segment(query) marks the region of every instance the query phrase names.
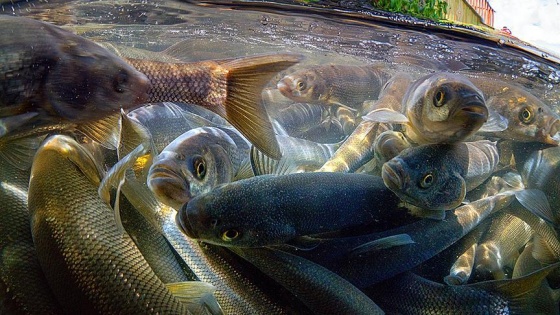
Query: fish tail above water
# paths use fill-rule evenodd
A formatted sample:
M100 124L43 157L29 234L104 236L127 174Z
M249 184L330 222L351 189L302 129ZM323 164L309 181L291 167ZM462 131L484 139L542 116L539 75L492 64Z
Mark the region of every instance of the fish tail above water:
M300 61L301 56L293 54L272 54L235 59L223 62L217 61L208 61L196 63L166 63L148 60L132 59L126 59L129 63L148 76L152 84L149 97L149 102L173 101L194 103L207 108L223 117L236 128L264 153L274 158L281 158L281 152L265 107L261 102L261 94L264 87L274 75Z

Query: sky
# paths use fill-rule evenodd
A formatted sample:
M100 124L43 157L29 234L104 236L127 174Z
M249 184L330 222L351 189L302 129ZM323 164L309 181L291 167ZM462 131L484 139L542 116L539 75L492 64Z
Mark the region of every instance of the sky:
M506 25L512 32L512 35L554 54L560 58L560 0L487 0L495 11L494 22L494 28L499 29Z

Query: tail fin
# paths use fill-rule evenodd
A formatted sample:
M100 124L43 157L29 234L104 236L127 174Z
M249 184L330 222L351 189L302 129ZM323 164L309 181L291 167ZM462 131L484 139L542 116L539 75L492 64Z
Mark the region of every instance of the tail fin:
M275 54L273 55L263 55L237 59L220 64L228 71L227 78L227 96L223 110L220 114L224 117L261 151L272 158L279 159L282 155L271 123L264 106L261 102L261 92L270 79L279 72L301 61L301 56L292 54Z

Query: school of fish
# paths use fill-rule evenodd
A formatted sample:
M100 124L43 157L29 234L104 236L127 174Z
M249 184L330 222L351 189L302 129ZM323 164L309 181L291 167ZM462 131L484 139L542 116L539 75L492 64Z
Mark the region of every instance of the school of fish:
M0 174L0 314L560 314L560 176L560 116L521 85L452 71L404 72L389 64L308 64L303 55L282 52L223 60L183 62L178 47L157 53L92 41L51 24L32 19L0 15Z

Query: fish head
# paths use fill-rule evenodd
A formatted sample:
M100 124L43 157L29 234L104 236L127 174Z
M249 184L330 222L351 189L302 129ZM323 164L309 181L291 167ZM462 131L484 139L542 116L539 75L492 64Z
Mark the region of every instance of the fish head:
M525 90L520 89L508 89L509 93L505 93L492 97L488 101L488 106L494 108L502 115L508 119L508 125L506 130L501 133L502 137L523 142L531 142L535 141L551 145L558 146L560 141L560 117L548 106L540 100Z
M196 128L185 133L169 144L155 159L148 173L148 185L158 200L178 210L195 196L208 192L218 185L232 181L234 174L233 167L226 147L234 144L226 140L212 137Z
M272 219L266 215L256 215L252 200L245 200L237 193L243 184L238 181L228 184L223 184L208 193L197 196L181 208L176 217L177 223L183 232L189 237L201 240L205 242L222 246L253 247L282 243L292 238L295 233L294 227L288 224L281 224L281 218ZM264 199L270 196L263 196Z
M385 162L395 157L406 148L410 147L410 143L402 133L395 131L391 130L387 130L380 134L376 139L374 143L374 152L376 156L381 162Z
M407 100L407 108L412 126L427 138L429 143L448 143L459 142L476 132L488 119L488 112L482 92L465 77L457 74L447 73L437 73L424 77L416 87L416 91L408 93L412 97Z
M382 169L382 177L385 185L397 195L401 200L423 209L432 210L450 210L460 205L464 198L466 193L466 184L464 179L455 171L451 161L437 154L437 149L430 152L427 150L414 150L415 148L406 149L399 155L383 164Z
M47 96L49 101L48 110L50 114L74 122L84 122L96 120L117 112L122 108L126 109L135 108L147 99L150 83L147 77L115 55L98 45L81 37L71 37L59 44L58 48L60 56L51 67L46 82Z
M310 69L311 70L302 70L284 77L277 83L277 88L284 96L297 102L306 102L313 103L321 100L321 98L324 93L324 87L321 83L321 79L316 72Z

